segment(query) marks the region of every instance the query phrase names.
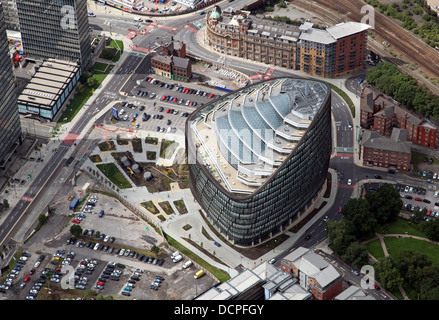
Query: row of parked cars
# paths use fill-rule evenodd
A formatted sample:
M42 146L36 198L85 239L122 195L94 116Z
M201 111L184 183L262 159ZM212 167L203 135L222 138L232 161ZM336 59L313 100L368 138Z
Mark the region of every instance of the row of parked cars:
M79 241L81 247L87 247L96 251L105 251L111 254L115 254L121 256L130 257L137 260L159 265L163 265L165 259L160 259L152 257L147 256L144 254L138 253L134 250L123 248L110 246L110 244L114 243L115 239L114 237L105 234L98 231L95 232L94 229L89 230L85 229L82 235L90 236L94 236L97 232L99 235L99 240L105 243L96 242L91 240L86 243L83 241Z
M25 252L24 252L21 257L17 259L17 263L15 267L8 273L5 279L5 282L1 285L0 286L0 292L6 293L6 292L12 285L14 281L18 278L21 271L26 263L28 259L31 255L29 253ZM26 283L30 278L27 276L24 281L24 285L21 285L22 289Z
M123 295L127 296L131 296L131 293L135 287L136 281L140 281L140 278L143 272L144 271L138 268L133 272L133 273L130 278L127 282L123 287L121 293Z

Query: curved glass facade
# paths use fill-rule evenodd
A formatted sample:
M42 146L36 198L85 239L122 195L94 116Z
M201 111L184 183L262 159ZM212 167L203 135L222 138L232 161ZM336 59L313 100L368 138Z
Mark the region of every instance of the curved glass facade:
M241 171L240 167L246 165L240 163L239 159L233 165L235 172L227 170L219 152L217 154L208 147L209 135L196 126L205 124L215 129L215 120L224 117L225 112L220 105L232 99L236 100L244 94L247 99L250 93L259 90L264 83L274 85L278 81L309 81L290 78L269 80L227 95L199 109L188 118L186 126L186 148L188 157L190 176L190 186L194 196L202 207L213 226L231 242L240 246L254 246L282 231L312 204L325 182L331 153L331 120L330 89L327 85L317 81L309 80L313 84L318 83L322 90L313 95L320 95L318 109L313 116L301 138L279 166L267 167L251 167ZM258 169L271 173L263 179L251 179L247 177L240 179L244 172L259 172ZM235 176L249 188L240 190L234 183ZM286 86L280 90L283 94L288 94L289 98L302 93L289 91L285 92ZM305 102L296 97L293 101L297 101L303 106ZM273 116L279 125L279 113ZM282 100L271 96L267 101ZM257 103L258 108L264 107L264 103ZM273 108L267 105L263 114L268 110ZM288 119L283 118L284 125Z

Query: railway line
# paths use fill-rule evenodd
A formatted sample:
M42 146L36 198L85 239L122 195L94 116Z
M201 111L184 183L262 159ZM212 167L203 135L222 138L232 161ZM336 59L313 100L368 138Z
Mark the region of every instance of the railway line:
M439 80L439 69L436 64L439 59L439 52L408 31L399 26L396 22L375 10L374 15L375 25L372 31L376 39L368 38L368 47L382 57L395 64L404 72L412 75L425 85L434 93L439 95L439 87L431 83L425 76L432 77ZM294 5L324 18L326 22L333 24L339 23L347 20L360 22L364 16L360 9L367 4L360 0L315 0L311 1L303 0L295 0ZM415 63L422 72L421 76L410 68ZM390 46L387 51L382 44L385 40ZM396 56L389 54L390 49Z

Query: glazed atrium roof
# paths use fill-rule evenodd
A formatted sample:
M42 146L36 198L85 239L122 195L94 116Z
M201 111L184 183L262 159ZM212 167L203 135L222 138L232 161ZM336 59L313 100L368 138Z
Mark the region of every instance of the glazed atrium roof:
M190 123L190 128L197 150L198 162L205 165L214 178L227 190L234 193L250 194L263 184L279 167L288 157L298 144L306 132L320 108L327 94L327 88L323 83L311 80L287 78L281 78L250 86L226 96L199 110Z

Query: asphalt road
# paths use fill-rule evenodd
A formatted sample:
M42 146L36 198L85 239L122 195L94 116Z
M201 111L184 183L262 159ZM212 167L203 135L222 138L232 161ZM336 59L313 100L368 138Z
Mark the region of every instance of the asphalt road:
M120 88L126 81L131 74L122 72L111 79L108 86L102 91L98 95L93 105L86 106L87 110L84 113L75 123L70 132L73 136L73 140L61 142L57 150L47 162L39 175L35 177L24 195L4 221L0 227L0 245L6 244L16 229L21 223L26 214L28 214L40 199L67 162L66 156L70 148L74 148L72 154L77 160L81 161L93 148L94 141L85 138L83 141L75 141L75 135L79 135L93 116L109 103L113 101L115 97L114 91L109 91L113 86ZM141 62L141 58L137 56L129 56L125 61L123 66L128 65L132 66Z

